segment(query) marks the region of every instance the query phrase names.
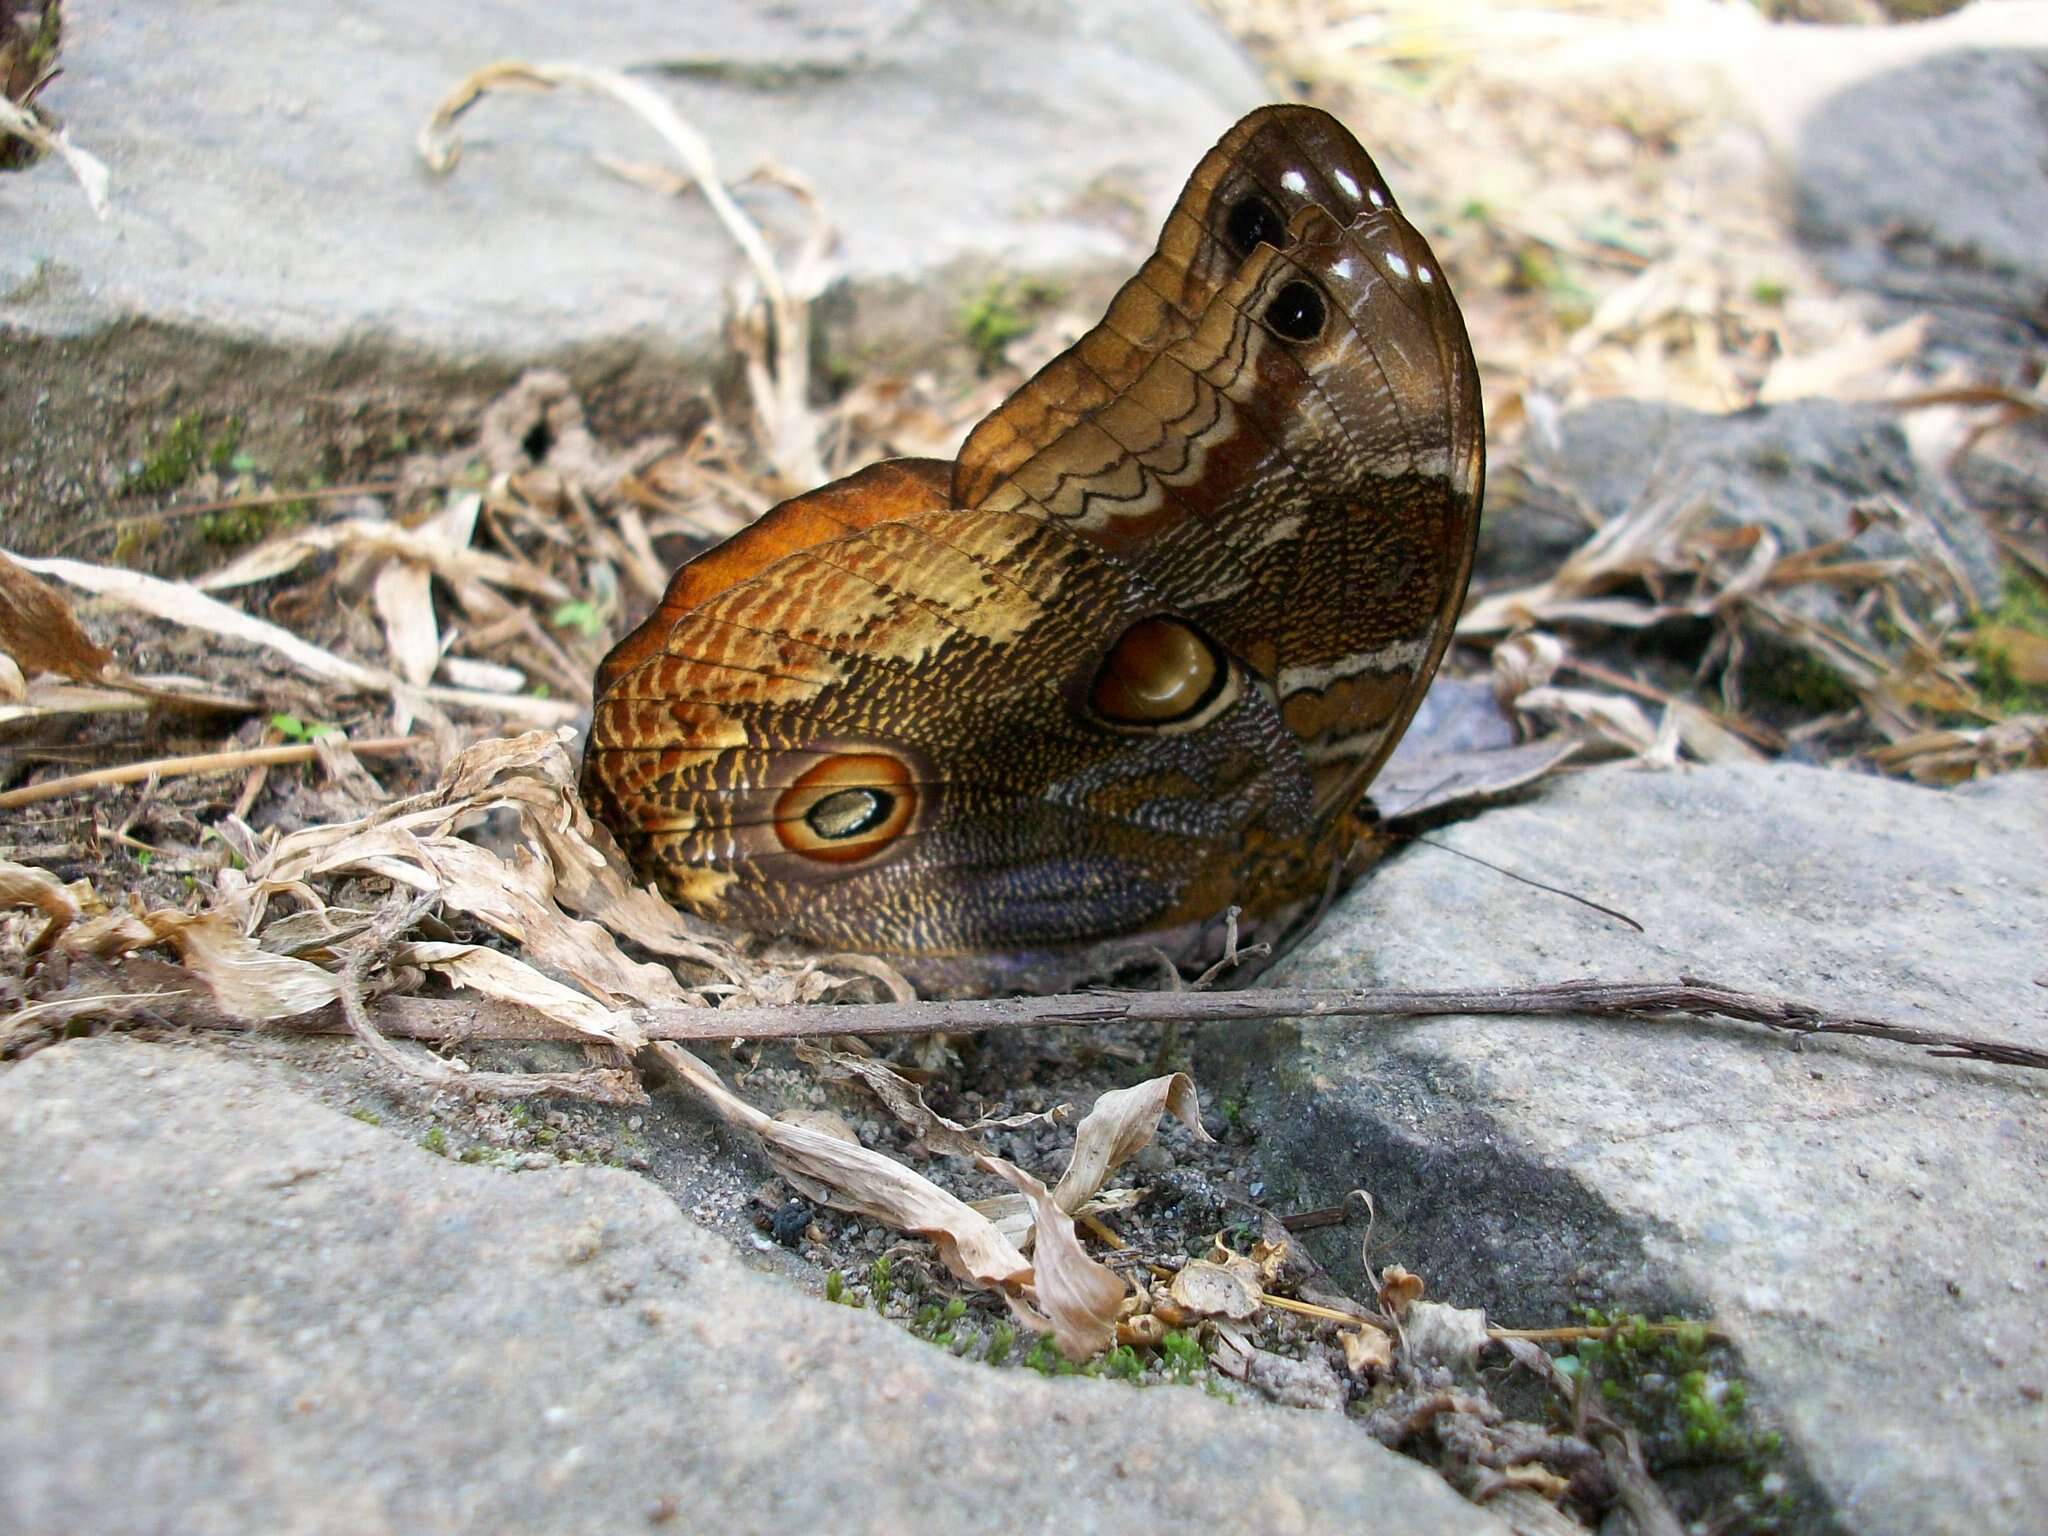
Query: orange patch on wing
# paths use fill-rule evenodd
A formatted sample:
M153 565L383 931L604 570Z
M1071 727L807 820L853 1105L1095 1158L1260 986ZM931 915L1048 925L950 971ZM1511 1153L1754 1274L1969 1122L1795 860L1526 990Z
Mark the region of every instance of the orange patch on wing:
M790 555L880 523L949 505L953 465L939 460L901 459L879 463L817 490L779 504L738 535L690 560L676 571L659 606L606 657L596 676L596 691L601 697L627 672L662 653L668 634L681 616Z

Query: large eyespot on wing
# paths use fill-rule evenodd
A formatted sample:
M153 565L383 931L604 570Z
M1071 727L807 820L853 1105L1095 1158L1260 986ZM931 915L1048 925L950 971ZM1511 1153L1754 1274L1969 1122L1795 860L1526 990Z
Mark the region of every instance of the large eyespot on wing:
M1233 127L1195 168L1167 219L1154 253L1114 298L1102 322L1040 371L972 432L959 454L954 483L955 504L975 507L1017 465L1130 385L1166 347L1190 334L1217 294L1260 247L1285 247L1293 220L1303 207L1320 206L1342 225L1368 210L1393 206L1391 195L1370 158L1341 124L1317 108L1278 104L1254 111Z
M827 864L850 864L881 853L906 832L914 819L920 793L903 758L882 751L835 753L807 770L776 800L774 829L783 847L795 854Z
M1089 688L1088 703L1096 716L1116 729L1184 732L1202 727L1235 702L1242 684L1238 672L1214 642L1187 623L1168 615L1143 618L1121 632L1106 652Z

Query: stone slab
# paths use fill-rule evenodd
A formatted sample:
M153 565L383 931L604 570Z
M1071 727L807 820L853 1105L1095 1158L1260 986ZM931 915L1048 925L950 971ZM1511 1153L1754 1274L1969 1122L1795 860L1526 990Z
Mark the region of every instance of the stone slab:
M63 72L41 100L112 172L112 216L97 222L64 169L52 160L0 183L0 326L32 335L77 335L140 320L322 350L377 341L451 360L531 363L622 340L659 355L697 359L721 352L727 290L743 262L701 198L668 203L597 168L594 152L661 162L665 146L619 106L577 94L491 96L462 118L463 160L445 179L424 170L413 144L426 112L469 71L505 57L632 69L704 133L729 180L771 161L809 180L842 238L840 254L855 287L917 289L964 264L1028 276L1125 267L1202 151L1264 92L1254 72L1215 24L1182 0L998 0L966 8L893 0L760 6L737 0L607 5L600 25L578 9L519 0L487 7L380 0L340 7L78 0L66 5ZM787 196L757 187L743 198L772 223L798 229Z
M2038 1075L1853 1040L1795 1044L1749 1026L1539 1020L1457 1020L1363 1028L1330 1021L1287 1026L1256 1046L1247 1119L1261 1127L1261 1161L1277 1208L1311 1208L1369 1188L1383 1224L1374 1257L1427 1275L1433 1291L1522 1327L1566 1322L1569 1304L1711 1314L1735 1337L1763 1412L1780 1424L1847 1528L1876 1534L2033 1529L2048 1490L2048 1343L2040 1326L2048 1284L2048 1084ZM1555 781L1530 801L1442 831L1388 863L1270 976L1273 984L1439 986L1700 976L1920 1025L2048 1046L2048 773L2018 773L1949 793L1818 769L1774 765L1648 773L1615 766ZM1646 933L1494 873L1458 851L1627 912Z
M12 1533L447 1532L1124 1532L1139 1530L1503 1533L1505 1526L1338 1418L1224 1404L1192 1390L1133 1388L964 1362L865 1312L828 1304L744 1267L725 1243L693 1226L651 1183L624 1172L580 1167L519 1174L456 1164L318 1105L247 1065L203 1052L109 1038L48 1049L0 1076L0 1480L0 1528Z

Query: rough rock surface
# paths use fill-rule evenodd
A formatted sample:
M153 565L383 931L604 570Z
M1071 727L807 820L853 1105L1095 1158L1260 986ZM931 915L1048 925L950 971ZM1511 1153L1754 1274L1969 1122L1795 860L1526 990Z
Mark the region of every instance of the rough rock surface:
M673 167L667 146L621 106L588 95L497 93L462 115L460 164L441 179L424 169L413 143L426 114L467 73L500 58L627 68L701 130L729 181L770 162L808 180L836 231L845 278L814 316L825 368L908 367L963 352L962 306L1002 283L1051 282L1083 310L1132 270L1197 157L1267 91L1233 43L1191 0L995 0L971 6L634 0L605 7L600 25L578 9L517 0L481 7L368 0L345 6L227 6L191 0L124 6L77 0L66 5L62 72L39 101L112 170L111 215L101 222L55 158L0 179L0 499L12 547L36 547L91 508L181 413L240 419L243 444L273 473L336 472L313 455L428 432L541 363L567 368L598 424L617 438L674 428L684 402L730 361L723 331L744 262L701 196L666 201L597 167L594 152ZM758 185L735 192L787 253L807 229L788 193Z
M724 1243L694 1228L653 1185L627 1173L579 1168L518 1175L455 1165L314 1104L246 1066L194 1051L108 1039L48 1049L0 1077L0 1294L0 1528L26 1536L72 1531L614 1531L1128 1530L1498 1532L1498 1522L1339 1419L1220 1404L1196 1392L1039 1377L960 1361L864 1313L815 1300L743 1267Z
M729 178L770 160L810 180L844 239L843 257L857 281L917 284L967 257L1025 274L1129 259L1127 232L1076 197L1100 177L1150 210L1171 195L1203 149L1261 94L1256 77L1215 25L1178 0L1117 0L1104 6L1016 0L965 8L876 0L858 6L634 3L607 7L600 27L572 9L525 3L474 9L372 0L342 8L227 7L183 1L141 7L67 5L63 73L42 100L114 172L112 217L97 223L59 163L0 180L0 218L31 236L0 251L0 320L36 332L94 329L136 317L324 347L380 336L466 361L482 355L532 363L577 346L622 340L672 355L715 348L740 257L701 198L668 205L593 165L593 152L661 160L661 142L621 108L588 96L494 97L463 117L463 161L445 180L421 167L413 140L427 112L465 73L501 57L631 67L703 131ZM788 199L762 192L756 206L788 209Z
M2048 320L2048 250L2040 236L2048 226L2048 24L2043 24L2036 48L1959 48L1878 75L1832 95L1811 114L1801 130L1798 171L1801 224L1836 282L1875 291L1907 312L1929 307L1944 318L1946 335L2024 349L2037 346Z
M1537 440L1532 456L1549 484L1565 486L1603 523L1652 503L1685 507L1705 502L1721 525L1759 524L1775 535L1787 553L1847 536L1856 509L1900 506L1921 517L1943 554L1988 602L1997 595L1997 552L1984 525L1919 467L1894 411L1818 398L1717 416L1654 400L1617 399L1590 403L1562 416L1550 441ZM1524 573L1552 568L1588 534L1583 515L1545 516L1540 509L1510 504L1482 524L1483 570ZM1908 554L1907 537L1879 526L1860 536L1858 554L1879 558Z
M1764 1413L1777 1421L1848 1528L1878 1534L2031 1529L2048 1490L2048 1345L2041 1326L2048 1260L2048 1088L2039 1076L1858 1041L1795 1044L1749 1027L1462 1019L1366 1028L1328 1021L1285 1027L1251 1048L1254 1122L1273 1204L1306 1209L1369 1188L1382 1221L1375 1261L1406 1263L1442 1294L1515 1325L1558 1324L1568 1303L1712 1314L1734 1335ZM1913 1023L2048 1046L2048 774L2018 774L1948 793L1782 765L1656 774L1612 767L1554 782L1532 801L1435 834L1445 845L1628 912L1646 934L1430 846L1409 849L1331 914L1318 934L1268 978L1279 985L1505 985L1588 976L1616 980L1696 975Z

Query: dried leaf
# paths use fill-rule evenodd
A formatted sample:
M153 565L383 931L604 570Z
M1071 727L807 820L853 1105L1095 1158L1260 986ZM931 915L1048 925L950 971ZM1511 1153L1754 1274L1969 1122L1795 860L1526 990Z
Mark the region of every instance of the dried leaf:
M77 890L66 886L46 870L0 859L0 908L36 908L50 920L41 932L26 948L31 956L41 953L84 913Z
M387 644L399 675L416 686L425 686L431 679L440 659L440 639L434 615L429 572L423 567L404 560L393 560L380 569L372 585L372 602L386 635ZM394 726L400 734L410 728L410 720L402 720Z
M104 220L108 215L110 174L105 164L95 156L73 144L67 130L46 128L34 112L0 95L0 135L12 135L62 159L80 184L96 217Z
M19 560L23 566L164 620L268 650L314 678L371 693L395 693L407 686L398 676L340 657L283 629L212 598L189 584L166 581L143 573L54 557ZM571 701L470 693L456 689L429 686L415 691L420 699L554 724L574 718L578 707Z
M894 1229L932 1240L949 1272L966 1283L1009 1293L1032 1280L1032 1265L989 1221L936 1185L882 1155L814 1130L776 1121L733 1094L701 1060L674 1044L658 1041L647 1048L678 1080L699 1094L722 1119L756 1134L778 1171L819 1202L867 1216Z
M1362 1324L1355 1328L1341 1330L1337 1336L1344 1353L1347 1368L1354 1375L1362 1378L1391 1372L1393 1358L1393 1340L1387 1332L1370 1324Z
M212 912L195 916L171 911L146 913L141 920L154 939L170 942L178 951L183 965L205 983L223 1014L251 1023L261 1023L308 1013L336 1001L340 991L337 977L310 962L270 953L242 933L224 913Z
M453 985L541 1012L595 1042L628 1051L636 1050L645 1042L637 1025L626 1011L606 1008L586 995L550 978L517 957L484 946L426 940L399 947L393 960L443 974Z
M1202 1142L1212 1141L1201 1125L1198 1093L1191 1078L1183 1072L1150 1079L1130 1088L1103 1093L1078 1127L1072 1160L1052 1196L1061 1209L1072 1214L1100 1189L1109 1172L1147 1146L1156 1132L1161 1114L1172 1113Z
M1381 1309L1395 1318L1401 1317L1407 1308L1423 1296L1425 1288L1423 1280L1400 1265L1388 1265L1381 1273L1377 1294Z
M1469 1368L1489 1342L1485 1312L1481 1309L1460 1309L1441 1303L1414 1301L1402 1313L1404 1339L1413 1358Z
M1515 700L1515 709L1538 720L1570 727L1587 743L1619 750L1636 757L1648 756L1656 744L1657 732L1639 706L1627 697L1548 686L1531 688Z
M1563 643L1543 631L1531 630L1508 638L1495 647L1491 658L1494 694L1504 708L1532 689L1548 685L1555 676L1566 655Z
M1084 1360L1110 1347L1115 1341L1115 1323L1127 1290L1116 1274L1089 1256L1081 1246L1072 1219L1040 1181L1002 1159L983 1156L979 1165L1005 1179L1032 1204L1034 1219L1033 1269L1031 1279L1033 1298L1049 1324L1060 1352L1070 1360ZM1028 1323L1034 1318L1013 1299L1012 1305Z
M15 659L25 676L44 671L86 683L98 681L113 656L86 635L59 594L6 554L0 552L0 649Z
M1197 1259L1184 1266L1169 1282L1169 1295L1186 1314L1205 1317L1220 1317L1235 1321L1248 1320L1259 1312L1263 1304L1258 1286L1248 1281L1244 1274L1225 1265Z
M798 1059L830 1076L855 1079L867 1085L899 1121L912 1129L927 1148L937 1153L976 1160L987 1151L963 1126L929 1108L916 1086L885 1063L873 1057L825 1049L799 1041L795 1047Z

